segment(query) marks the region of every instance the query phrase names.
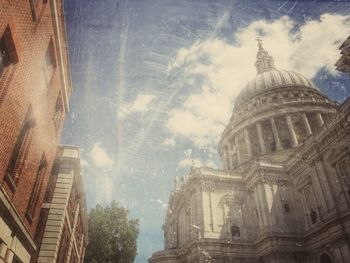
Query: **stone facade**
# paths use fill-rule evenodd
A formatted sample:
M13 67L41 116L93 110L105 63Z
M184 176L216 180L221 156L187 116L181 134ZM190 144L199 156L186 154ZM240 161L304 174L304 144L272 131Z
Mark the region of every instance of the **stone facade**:
M14 1L0 0L0 262L18 262L29 263L37 248L34 239L39 219L39 215L65 116L68 111L68 103L71 92L71 84L62 0L42 0Z
M167 262L171 263L190 262L228 262L331 263L350 262L350 158L350 99L341 105L329 99L309 80L297 72L275 69L273 58L267 53L259 42L256 66L258 74L242 91L236 100L232 116L219 141L219 153L224 165L224 170L205 168L192 168L190 174L184 178L175 180L175 188L170 197L169 205L164 226L165 250L152 254L149 263Z
M340 47L342 57L341 55L341 57L338 61L335 66L336 66L337 70L344 72L346 72L350 74L350 36L349 36Z
M74 263L83 262L86 247L88 243L88 226L87 213L84 189L82 179L80 172L80 167L79 148L71 146L60 146L58 149L48 185L43 206L41 210L40 219L38 227L40 229L35 237L36 244L41 244L36 254L32 259L32 262L54 262L61 263L70 262Z

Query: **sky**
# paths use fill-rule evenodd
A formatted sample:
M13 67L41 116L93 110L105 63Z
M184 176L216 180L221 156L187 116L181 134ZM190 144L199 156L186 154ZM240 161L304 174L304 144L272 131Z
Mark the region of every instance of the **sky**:
M138 255L135 262L145 262L154 252L163 249L163 234L162 229L169 196L173 188L174 178L185 176L193 166L206 166L220 169L222 164L217 153L217 145L220 135L230 118L236 97L248 81L257 74L254 66L257 50L256 37L262 38L264 47L274 58L276 68L296 71L311 79L331 99L341 102L350 96L349 75L337 72L333 66L340 57L338 48L350 33L350 1L296 1L180 0L66 0L64 9L67 31L73 90L69 115L66 120L61 143L80 146L81 152L82 171L89 209L97 204L108 205L113 199L129 209L131 217L140 219L140 234L138 240Z

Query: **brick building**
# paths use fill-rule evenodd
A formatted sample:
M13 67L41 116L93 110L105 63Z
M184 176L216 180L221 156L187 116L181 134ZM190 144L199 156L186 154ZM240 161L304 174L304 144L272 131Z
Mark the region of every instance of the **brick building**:
M0 262L29 262L37 247L34 238L49 176L54 159L65 116L68 111L68 103L71 92L71 84L63 9L63 0L39 0L17 1L0 0Z
M88 227L85 196L80 169L79 148L71 146L60 146L57 151L56 157L50 177L41 212L39 221L37 234L35 238L36 243L40 245L36 254L32 259L32 262L55 262L59 263L72 262L83 262L85 252L85 248L88 242L88 235L87 231Z

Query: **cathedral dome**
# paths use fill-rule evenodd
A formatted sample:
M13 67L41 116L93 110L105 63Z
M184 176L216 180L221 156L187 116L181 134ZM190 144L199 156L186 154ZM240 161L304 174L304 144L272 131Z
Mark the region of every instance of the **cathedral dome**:
M258 38L258 45L259 49L256 57L257 59L255 64L257 71L257 75L250 81L236 98L235 105L238 106L256 95L258 95L263 92L277 88L286 87L304 88L308 88L317 89L309 79L298 73L291 71L283 70L279 70L275 68L273 58L269 54L262 46L261 39Z
M292 71L275 69L274 60L262 46L259 38L256 64L257 74L245 87L237 97L235 103L232 115L228 124L222 134L219 143L219 153L223 161L225 169L233 169L254 158L287 158L312 135L320 132L325 128L325 123L329 122L338 111L338 107L336 103L330 100L308 79L302 75Z
M292 71L282 70L272 68L266 71L259 73L250 81L236 98L235 105L238 106L243 103L257 95L263 92L277 88L286 87L304 88L308 88L317 89L317 87L308 79L302 75L298 73Z

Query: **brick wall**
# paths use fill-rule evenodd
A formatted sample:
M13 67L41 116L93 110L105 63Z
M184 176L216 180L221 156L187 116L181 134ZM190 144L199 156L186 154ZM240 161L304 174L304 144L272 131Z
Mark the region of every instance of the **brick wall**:
M58 33L62 37L58 37L54 29L52 10L52 1L46 1L36 0L41 3L37 7L33 16L33 8L30 1L8 0L0 0L0 37L4 34L5 30L10 28L13 46L18 60L7 66L0 78L0 183L31 234L34 235L40 212L49 175L59 140L64 118L68 108L65 104L58 127L56 128L53 119L56 113L55 104L60 93L63 99L70 97L70 80L69 67L61 0L56 0L60 27ZM6 172L12 153L29 106L31 106L35 123L31 131L31 135L27 151L23 159L20 163L20 172L15 189L11 188L6 176ZM38 166L44 153L47 163L43 183L40 189L39 197L31 221L25 216L34 185ZM51 80L47 81L45 77L45 58L51 40L53 44L53 56L56 64L54 68ZM62 80L64 76L68 85L68 90L64 86ZM61 49L59 50L58 38L60 38Z

